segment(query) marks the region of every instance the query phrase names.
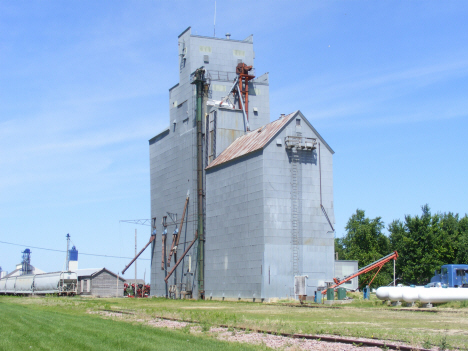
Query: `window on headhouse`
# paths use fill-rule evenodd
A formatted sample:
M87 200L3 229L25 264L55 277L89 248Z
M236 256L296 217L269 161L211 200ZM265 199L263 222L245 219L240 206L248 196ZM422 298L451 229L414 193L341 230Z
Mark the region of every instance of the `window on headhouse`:
M296 125L299 126L301 125L301 120L300 119L296 119Z

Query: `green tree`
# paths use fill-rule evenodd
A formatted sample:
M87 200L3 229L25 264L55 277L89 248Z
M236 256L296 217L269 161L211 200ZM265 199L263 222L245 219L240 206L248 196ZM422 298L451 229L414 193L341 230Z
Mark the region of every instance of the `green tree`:
M457 244L458 247L456 257L456 262L460 264L468 264L468 217L465 213L465 216L459 220L458 226L459 234L460 232L459 239L459 240Z
M422 216L405 216L405 224L397 220L392 222L388 227L392 249L398 251L399 257L396 263L397 276L401 277L402 281L407 284L426 284L441 265L453 263L467 263L468 225L468 219L466 215L460 220L458 215L452 213L436 214L432 215L427 204L421 207L422 211Z
M365 216L365 211L357 209L355 214L351 216L346 225L346 236L335 242L335 247L340 246L343 259L350 260L358 260L358 266L361 268L387 255L391 252L390 241L388 237L382 233L384 225L380 216L372 219ZM381 270L374 280L372 286L388 285L393 279L393 268L390 264L386 264ZM369 273L359 276L359 284L362 285L369 281L377 271L374 271Z
M344 239L340 238L335 238L335 255L336 255L338 260L343 260L345 259L344 246L342 240Z

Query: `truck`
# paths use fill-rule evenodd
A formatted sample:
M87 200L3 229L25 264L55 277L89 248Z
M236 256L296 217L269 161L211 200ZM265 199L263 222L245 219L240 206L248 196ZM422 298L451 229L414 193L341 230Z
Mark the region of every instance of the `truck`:
M445 265L442 265L440 270L435 270L434 276L431 279L430 285L436 285L439 283L448 287L452 287L457 288L459 287L468 288L468 265L464 264L449 264Z

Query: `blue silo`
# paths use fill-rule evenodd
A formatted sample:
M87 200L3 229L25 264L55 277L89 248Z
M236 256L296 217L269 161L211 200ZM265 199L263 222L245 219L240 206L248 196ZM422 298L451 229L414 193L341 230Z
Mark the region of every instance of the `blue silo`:
M72 271L76 271L78 268L78 251L74 245L70 251L69 249L69 270Z

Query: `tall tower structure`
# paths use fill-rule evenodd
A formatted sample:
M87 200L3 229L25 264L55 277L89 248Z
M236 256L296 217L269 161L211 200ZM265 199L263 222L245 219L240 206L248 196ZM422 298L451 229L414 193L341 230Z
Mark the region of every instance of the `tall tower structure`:
M245 134L248 129L252 130L270 122L268 73L259 76L255 70L253 40L253 35L243 40L234 40L228 35L224 38L218 38L193 35L190 27L178 36L178 54L179 82L169 89L169 126L149 141L150 153L151 193L151 218L167 216L168 232L172 232L180 223L187 193L191 194L187 207L179 244L175 251L179 258L195 235L198 221L197 158L196 84L193 84L195 71L200 68L204 69L207 88L203 98L202 125L202 143L203 177L205 177L204 168L237 138ZM196 243L184 260L171 277L167 284L192 291L194 297L198 296L197 283L197 244ZM162 261L163 252L161 243L152 242L151 287L152 294L165 295L164 272ZM238 67L247 67L251 69L239 71ZM172 238L168 239L167 253ZM240 79L241 73L249 77Z
M252 36L242 40L196 36L189 27L178 37L178 56L179 82L169 89L169 127L150 140L151 217L164 220L162 242L152 241L151 294L159 296L170 295L195 297L267 299L278 297L291 297L295 295L295 278L305 282L306 276L309 294L333 279L334 266L333 150L303 114L298 110L270 122L268 74L259 75L255 68Z
M21 275L31 274L32 272L32 267L30 263L30 257L31 253L30 249L26 248L22 253L22 262Z
M68 267L68 271L75 272L78 270L78 251L75 246L72 246L68 253L69 260Z

